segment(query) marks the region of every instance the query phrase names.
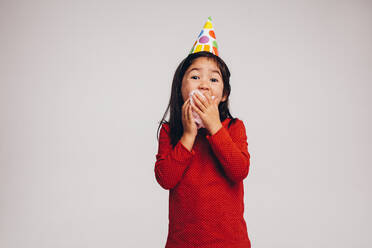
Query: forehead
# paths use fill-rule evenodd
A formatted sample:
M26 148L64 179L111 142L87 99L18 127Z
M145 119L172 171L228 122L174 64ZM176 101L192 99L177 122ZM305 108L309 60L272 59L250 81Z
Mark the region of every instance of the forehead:
M205 57L200 57L196 59L195 59L189 67L187 71L189 72L195 68L197 68L200 70L212 71L216 71L220 73L220 70L218 66L217 65L216 61L213 60L213 59Z

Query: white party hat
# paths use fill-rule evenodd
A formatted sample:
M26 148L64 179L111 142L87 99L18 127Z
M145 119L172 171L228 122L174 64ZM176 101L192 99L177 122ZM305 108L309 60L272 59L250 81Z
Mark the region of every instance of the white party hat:
M218 47L214 30L211 17L208 17L208 18L203 28L193 46L189 54L203 51L207 51L212 53L218 56Z

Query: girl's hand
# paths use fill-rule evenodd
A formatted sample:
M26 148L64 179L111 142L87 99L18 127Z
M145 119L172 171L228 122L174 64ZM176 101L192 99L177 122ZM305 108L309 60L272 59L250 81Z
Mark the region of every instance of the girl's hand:
M196 137L197 133L197 127L194 119L192 115L190 100L190 98L187 98L189 99L185 101L182 107L182 122L184 131L184 135L188 135L191 137Z
M191 104L193 110L196 111L202 120L206 129L207 129L210 135L212 135L218 131L222 126L222 124L220 120L218 106L218 100L216 96L213 100L211 97L209 93L205 93L206 98L204 99L198 94L194 94L193 96L193 100L195 104Z

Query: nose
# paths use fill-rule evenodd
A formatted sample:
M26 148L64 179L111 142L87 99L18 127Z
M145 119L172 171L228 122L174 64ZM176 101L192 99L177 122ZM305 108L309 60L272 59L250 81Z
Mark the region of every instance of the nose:
M206 91L210 91L210 83L206 80L201 80L200 84L199 85L199 90Z

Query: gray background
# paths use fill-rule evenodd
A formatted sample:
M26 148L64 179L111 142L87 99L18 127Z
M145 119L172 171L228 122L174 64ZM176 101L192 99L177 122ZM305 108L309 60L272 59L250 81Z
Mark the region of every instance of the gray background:
M0 1L0 248L115 247L164 247L168 229L168 192L158 185L153 172L158 144L156 138L157 125L168 103L172 77L177 65L187 55L208 16L212 16L220 53L232 72L231 112L233 116L242 119L246 125L251 163L250 173L245 180L245 217L252 245L257 248L340 247L371 247L371 145L372 19L372 1L224 1L165 1L134 1L24 1Z

